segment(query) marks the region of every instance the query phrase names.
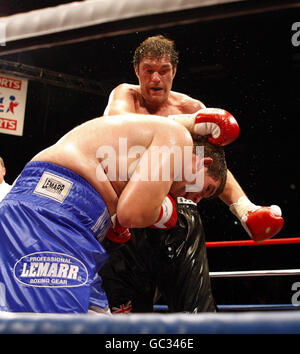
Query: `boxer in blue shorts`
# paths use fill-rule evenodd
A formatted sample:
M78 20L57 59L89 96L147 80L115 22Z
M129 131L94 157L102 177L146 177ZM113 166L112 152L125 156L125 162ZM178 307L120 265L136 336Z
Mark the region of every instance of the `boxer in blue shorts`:
M109 257L101 244L110 225L110 217L103 199L85 180L75 173L63 167L46 162L32 161L27 164L6 199L2 202L0 211L1 215L0 230L2 244L0 249L1 269L1 294L0 309L5 311L22 312L52 312L56 313L67 312L72 313L88 311L91 285L96 280L95 275L96 270L100 268ZM91 304L105 309L108 305L105 293L100 289L98 301ZM101 286L101 281L97 284Z
M10 191L0 204L0 311L47 313L88 313L89 309L101 313L109 312L106 294L102 289L99 271L109 256L101 244L105 237L115 242L123 243L130 238L129 227L173 228L178 218L173 198L186 195L188 186L198 187L197 196L207 197L224 187L226 175L225 159L222 166L218 168L212 158L195 155L195 140L198 125L202 123L201 118L189 118L179 124L175 120L139 115L128 115L94 119L72 130L52 146L40 152L26 165ZM171 171L169 179L159 177L154 179L141 178L154 157L155 148L162 146L180 151L179 166L170 162L163 153L150 167L155 176L161 176L165 167ZM195 179L187 179L184 172L180 180L176 173L189 163ZM185 147L193 151L191 159L186 162ZM197 177L201 172L203 179L200 185ZM233 124L232 116L228 123Z

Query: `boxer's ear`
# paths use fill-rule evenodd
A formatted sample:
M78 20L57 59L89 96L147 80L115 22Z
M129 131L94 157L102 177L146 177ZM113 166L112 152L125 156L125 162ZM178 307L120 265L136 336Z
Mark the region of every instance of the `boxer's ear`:
M173 79L175 77L177 70L177 66L174 66L173 69Z
M139 78L139 72L137 64L136 66L135 64L134 68L136 76Z
M212 158L208 157L204 157L203 160L204 167L208 167L214 162Z
M194 160L196 164L196 169L198 172L201 168L206 167L208 168L213 162L213 159L209 157L207 157L201 158L195 155L195 156L192 157L196 160Z

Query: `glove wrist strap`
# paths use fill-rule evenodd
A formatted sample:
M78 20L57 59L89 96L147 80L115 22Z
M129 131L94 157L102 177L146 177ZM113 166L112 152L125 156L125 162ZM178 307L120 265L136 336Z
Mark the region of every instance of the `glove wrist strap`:
M229 208L232 213L240 220L246 215L251 211L252 212L260 208L260 206L258 206L252 203L246 196L241 196L236 203L231 204Z

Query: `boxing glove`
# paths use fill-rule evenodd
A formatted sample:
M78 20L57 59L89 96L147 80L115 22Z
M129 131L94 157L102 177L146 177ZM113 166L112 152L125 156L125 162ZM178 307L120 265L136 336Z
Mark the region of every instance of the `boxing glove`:
M161 206L161 208L159 216L155 224L151 225L150 227L158 229L169 229L173 228L176 224L178 217L177 210L176 212L175 202L172 197L168 194L165 198Z
M194 133L203 136L209 136L208 141L212 144L222 146L228 145L238 138L240 130L237 122L233 116L228 112L222 109L214 108L204 108L195 113L195 118Z
M276 205L272 205L269 207L263 206L263 207L253 204L246 196L242 196L244 197L239 198L238 202L231 205L230 208L231 212L240 220L244 228L252 239L257 242L265 240L274 236L281 230L284 224L284 220L281 215L282 215L280 207Z
M122 244L127 242L131 237L131 235L129 229L121 226L119 222L116 214L114 214L111 218L112 223L106 235L106 238L116 243Z

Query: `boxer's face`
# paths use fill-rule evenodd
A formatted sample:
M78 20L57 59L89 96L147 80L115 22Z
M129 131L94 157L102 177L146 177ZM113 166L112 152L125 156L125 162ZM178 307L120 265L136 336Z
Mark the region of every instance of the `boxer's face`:
M174 182L170 190L170 193L174 198L179 197L183 197L191 200L197 203L204 198L210 198L214 196L221 184L221 179L217 180L210 176L208 172L208 166L213 163L212 159L207 157L202 159L194 155L192 163L193 163L192 171L195 175L201 171L201 175L200 180L203 187L200 191L194 192L188 192L186 187L187 187L186 181L178 182ZM187 184L194 185L198 182L196 177L195 180Z
M147 104L152 105L156 107L164 102L168 99L172 86L173 80L176 73L176 68L173 68L168 55L166 55L160 58L157 58L149 56L146 57L141 60L138 67L136 65L135 70L136 74L139 80L142 95L145 100Z
M204 175L204 184L203 189L199 192L189 192L184 195L184 198L189 199L197 203L201 200L205 198L210 198L214 196L221 183L221 180L216 180L210 176L208 175L207 170Z
M220 186L221 184L221 180L216 180L210 176L207 172L207 168L205 166L203 189L198 192L187 192L186 189L186 183L183 187L183 185L179 183L173 183L170 193L171 194L173 198L182 197L193 201L196 203L205 198L209 198L213 197L215 193Z

